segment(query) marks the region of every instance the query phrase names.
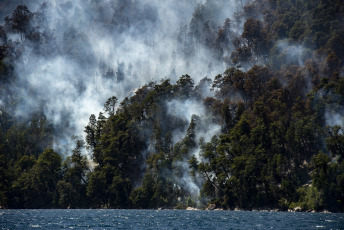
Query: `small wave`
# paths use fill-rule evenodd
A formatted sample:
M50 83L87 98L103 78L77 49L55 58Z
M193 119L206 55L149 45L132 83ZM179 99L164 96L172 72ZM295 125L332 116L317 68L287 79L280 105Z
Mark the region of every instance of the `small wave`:
M39 225L30 225L30 227L35 228L41 228L41 226Z

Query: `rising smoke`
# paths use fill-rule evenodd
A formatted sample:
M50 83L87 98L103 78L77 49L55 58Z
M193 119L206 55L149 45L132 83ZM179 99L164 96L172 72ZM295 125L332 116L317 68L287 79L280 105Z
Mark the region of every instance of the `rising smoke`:
M185 53L185 41L177 41L183 27L197 24L197 16L203 16L202 20L207 20L215 29L223 24L226 17L230 18L241 5L236 1L208 0L210 1L163 1L159 0L127 1L112 1L108 0L98 1L89 0L85 1L47 1L47 7L42 10L45 16L44 26L46 30L52 32L49 41L43 42L39 48L24 39L13 34L8 37L14 41L19 40L22 45L21 55L15 66L15 71L18 77L12 89L21 99L16 107L16 116L24 117L41 110L54 125L57 132L54 142L55 148L59 148L62 153L70 153L71 142L70 137L76 134L81 135L91 113L96 114L102 110L104 102L111 96L115 96L120 100L131 95L135 89L150 81L158 81L163 78L171 78L171 82L175 82L182 74L189 74L196 82L208 75L223 72L226 66L223 62L216 59L208 48L201 43L194 47L192 53ZM40 6L39 1L31 1L28 6L32 12L38 10ZM194 114L201 115L202 111L192 111L189 118ZM204 9L196 13L197 9Z

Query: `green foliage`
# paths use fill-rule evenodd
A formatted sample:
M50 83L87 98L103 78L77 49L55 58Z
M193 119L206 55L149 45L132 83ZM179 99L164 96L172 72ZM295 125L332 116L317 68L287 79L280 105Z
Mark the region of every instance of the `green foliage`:
M115 107L118 100L115 96L113 96L109 98L106 102L104 106L104 111L106 112L111 116L113 116L115 112Z
M328 164L330 161L330 160L327 155L323 153L320 153L312 157L312 165L314 169L313 168L312 176L313 182L313 186L319 189L320 190L325 190L329 185L327 181L328 173Z
M57 207L57 197L58 195L56 190L58 182L61 177L61 158L54 150L50 149L46 149L39 157L33 166L29 169L24 169L16 180L12 183L13 197L13 206L18 208L21 207L40 208L53 207Z
M140 188L134 189L130 197L133 203L134 207L143 208L149 208L153 206L152 201L154 195L155 185L156 183L154 179L152 174L148 173L146 173L144 177L142 182L142 186Z
M63 179L58 182L59 206L66 208L76 208L85 207L86 203L86 187L88 182L86 177L88 169L87 160L85 156L81 152L84 144L83 141L78 140L71 156L66 158L62 166Z
M303 210L319 210L344 211L344 142L343 127L337 125L324 127L333 123L330 116L336 113L340 115L344 100L343 66L344 62L343 5L340 1L318 0L311 1L291 0L250 1L233 19L227 19L221 27L215 28L212 21L214 16L210 9L218 9L215 2L209 1L196 7L189 26L181 26L178 37L184 56L189 62L198 45L203 44L217 61L223 61L230 67L213 79L203 78L197 86L189 74L182 75L174 84L168 79L149 83L136 90L134 95L119 102L115 96L108 99L98 117L92 114L85 129L85 143L90 159L84 155L84 141L77 141L75 149L64 159L50 147L56 134L53 126L42 113L33 114L29 119L18 120L14 115L13 108L22 98L11 95L5 105L0 104L0 206L14 208L170 208L202 207L211 202L220 207L232 209L236 207L247 209L272 207L283 210L299 207ZM41 27L33 28L39 15L29 11L26 6L18 6L11 15L5 19L5 27L0 26L0 95L11 94L7 89L15 79L14 60L11 54L19 45L9 42L7 34L18 33L22 40L28 39L35 47L46 38ZM79 45L89 43L87 35L68 27L63 35L64 42L63 53L87 64L93 52ZM205 112L202 116L192 115L190 122L169 112L171 102L180 110L178 103L197 101L204 106ZM221 131L209 139L207 131L210 121L221 127ZM243 24L242 34L236 34L232 28L236 24ZM124 74L120 63L117 80L122 82ZM203 98L203 94L211 86L213 97ZM105 77L114 78L114 71L110 68ZM210 63L208 74L213 71Z
M341 157L343 160L344 156L344 135L342 127L338 126L332 126L334 127L329 127L329 132L328 130L329 136L325 140L326 145L328 149L334 156L337 155Z
M321 192L318 191L317 188L310 186L306 186L304 187L300 187L297 191L299 198L298 202L294 203L291 203L290 208L295 209L293 208L299 207L303 210L306 211L310 210L314 210L318 211L323 209L324 207L324 200L323 200Z

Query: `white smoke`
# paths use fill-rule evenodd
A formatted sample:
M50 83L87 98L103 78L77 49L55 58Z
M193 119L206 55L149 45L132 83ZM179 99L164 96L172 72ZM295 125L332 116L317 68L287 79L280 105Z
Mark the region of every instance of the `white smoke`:
M344 111L343 109L339 110L341 109L327 109L325 113L326 125L331 126L342 126L340 127L344 128Z
M208 143L214 135L218 135L221 130L221 126L212 122L211 119L211 115L208 115L205 108L199 101L193 100L187 100L181 101L177 100L173 100L167 103L167 113L173 116L178 117L189 122L190 123L193 115L197 115L200 119L199 123L197 124L196 141L196 146L190 150L189 157L194 155L200 163L202 159L200 155L201 150L199 141L202 137ZM189 159L186 157L179 161L173 164L180 169L183 173L179 176L175 176L175 180L187 190L191 195L195 197L199 195L200 188L198 184L194 180L191 176L189 172L190 171L188 161ZM186 129L182 132L178 130L173 134L173 143L180 141L185 135Z
M282 64L290 65L291 64L295 65L304 66L304 62L309 58L312 57L312 52L311 50L306 48L301 45L297 44L293 44L287 40L281 40L277 42L275 46L276 46L278 50L278 54L277 58L282 62Z
M16 108L16 115L21 116L27 116L42 109L50 121L62 132L55 139L55 146L67 146L63 151L67 153L71 152L68 145L71 136L75 134L82 134L91 113L98 114L107 98L115 95L120 101L131 94L133 90L151 81L158 81L163 78L169 77L173 83L182 75L188 73L196 82L209 74L221 73L226 69L223 62L214 60L209 49L200 44L195 47L195 54L186 58L177 41L178 31L181 25L188 25L191 20L196 6L203 4L211 10L211 6L218 11L207 15L207 20L211 20L214 25L222 26L226 17L231 18L240 5L237 1L210 0L206 1L177 1L147 0L115 1L105 0L101 1L83 0L70 1L66 0L49 0L48 7L44 10L47 20L47 28L53 32L53 39L46 47L48 51L43 55L35 51L30 42L24 41L21 58L17 61L15 68L18 78L13 89L21 99ZM205 114L198 102L192 102L193 109L187 111L184 107L177 111L171 112L190 120L193 110L201 109L194 114ZM35 1L30 3L29 8L32 12L39 8L39 4ZM21 38L10 35L12 40L20 40ZM182 102L184 106L188 107L190 102ZM114 73L108 77L106 73ZM211 62L212 69L208 70Z

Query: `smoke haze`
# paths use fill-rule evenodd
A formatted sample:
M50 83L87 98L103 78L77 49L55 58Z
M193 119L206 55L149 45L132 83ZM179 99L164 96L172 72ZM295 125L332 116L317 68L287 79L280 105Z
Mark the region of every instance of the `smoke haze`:
M224 71L226 66L223 61L218 61L207 47L198 42L191 53L186 53L185 44L187 39L179 40L183 26L188 25L193 26L208 19L213 28L221 26L226 18L231 17L238 8L236 1L157 1L90 1L48 1L47 7L41 10L45 15L44 30L51 33L50 40L43 41L39 47L13 34L8 37L14 41L22 41L22 51L21 58L16 62L15 69L18 78L13 89L21 100L16 107L16 116L24 117L43 109L45 115L52 121L58 132L63 129L63 133L58 134L54 144L64 152L70 152L69 140L72 135L82 133L91 113L97 114L103 107L104 102L111 96L116 96L120 101L126 97L131 95L135 89L150 81L158 81L163 78L170 78L173 83L183 74L189 74L196 82L207 76ZM37 2L30 2L29 8L31 12L39 10L41 5ZM197 23L197 15L204 17ZM189 120L192 114L184 114ZM202 8L202 13L195 11ZM219 13L214 14L215 10Z

